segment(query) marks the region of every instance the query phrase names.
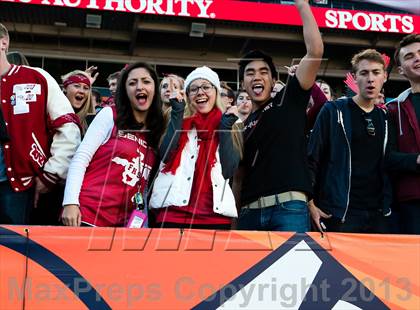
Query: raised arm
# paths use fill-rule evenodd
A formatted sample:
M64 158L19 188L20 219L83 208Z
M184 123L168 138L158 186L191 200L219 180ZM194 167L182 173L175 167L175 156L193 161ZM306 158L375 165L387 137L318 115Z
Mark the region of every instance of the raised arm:
M167 127L166 131L159 149L160 153L161 160L166 164L169 159L170 155L172 151L176 149L180 136L182 127L184 111L185 106L185 102L181 96L178 98L170 98L171 111L169 123Z
M301 87L306 90L310 89L314 83L316 78L317 72L321 63L321 59L323 55L323 44L320 32L317 24L311 10L308 0L296 0L295 3L301 17L303 25L303 33L306 50L306 54L302 59L296 72L296 75Z
M222 168L222 173L224 178L228 179L232 177L239 164L240 158L240 153L238 149L234 146L232 134L232 126L234 125L238 118L237 106L231 106L222 117L220 124L220 128L219 135L220 138L219 147L220 160Z
M159 150L161 159L164 163L168 162L171 152L175 150L178 144L181 132L185 105L184 94L182 90L175 88L174 82L174 78L169 78L170 104L171 107L169 124L166 129L165 135L163 137Z

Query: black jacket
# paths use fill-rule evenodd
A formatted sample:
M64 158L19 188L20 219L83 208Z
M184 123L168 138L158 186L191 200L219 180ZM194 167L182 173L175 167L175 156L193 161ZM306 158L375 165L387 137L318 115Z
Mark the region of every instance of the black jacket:
M351 144L352 138L351 117L351 113L349 105L349 98L343 98L335 101L326 103L322 109L317 119L308 144L308 158L312 181L314 188L316 205L324 211L330 213L335 217L341 218L344 223L348 207L350 194L351 182ZM392 200L391 187L387 176L382 172L383 177L384 191L384 215L390 214L390 205ZM383 168L388 134L387 116L385 111L381 114L381 124L383 124L383 151L382 166Z

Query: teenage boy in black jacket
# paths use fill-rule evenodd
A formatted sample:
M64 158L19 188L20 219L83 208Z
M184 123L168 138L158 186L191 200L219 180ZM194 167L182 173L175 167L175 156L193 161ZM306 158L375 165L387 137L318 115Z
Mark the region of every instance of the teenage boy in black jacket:
M356 54L352 60L352 70L359 89L359 94L351 98L341 99L325 104L316 121L308 146L309 164L311 171L315 194L315 201L310 201L308 205L314 222L320 230L322 225L320 221L324 222L329 231L364 233L388 233L388 218L384 215L390 215L390 210L385 201L386 178L383 169L387 139L387 117L385 111L374 105L387 77L384 61L380 53L375 50L369 49Z

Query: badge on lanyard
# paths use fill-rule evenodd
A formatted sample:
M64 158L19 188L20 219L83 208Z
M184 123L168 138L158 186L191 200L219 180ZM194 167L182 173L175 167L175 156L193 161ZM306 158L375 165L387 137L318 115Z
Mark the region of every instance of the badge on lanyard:
M132 213L127 223L126 227L131 228L137 228L148 227L147 216L147 201L144 200L142 195L140 191L141 183L140 179L138 185L138 190L131 199L133 203L135 208ZM140 171L139 180L143 174L146 163L145 165L146 160L145 159L142 169L140 169L140 160L139 163L139 173ZM147 183L144 192L144 196L147 197ZM146 151L146 158L148 153ZM147 150L148 152L148 147Z
M145 224L147 228L147 210L145 213L145 207L143 198L141 193L137 192L133 197L133 202L135 206L135 208L132 213L127 223L126 227L131 228L141 228L145 226Z
M135 205L135 208L140 210L144 209L144 201L141 193L140 192L136 192L136 193L133 198L134 201L133 201Z
M147 222L147 215L145 214L140 210L137 210L137 209L133 211L128 222L126 226L128 228L141 228L145 226Z

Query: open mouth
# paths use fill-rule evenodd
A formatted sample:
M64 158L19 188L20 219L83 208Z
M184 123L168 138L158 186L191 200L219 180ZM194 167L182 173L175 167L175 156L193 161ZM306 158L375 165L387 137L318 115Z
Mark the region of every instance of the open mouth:
M258 96L261 95L264 90L264 86L261 84L256 84L252 86L252 91L253 89L254 94Z
M83 101L84 100L84 96L82 95L76 95L75 98L77 101Z
M137 93L135 96L136 99L139 104L142 105L146 104L147 100L147 95L143 93Z
M196 104L202 106L206 105L208 100L207 98L201 97L203 98L199 98L196 100Z

